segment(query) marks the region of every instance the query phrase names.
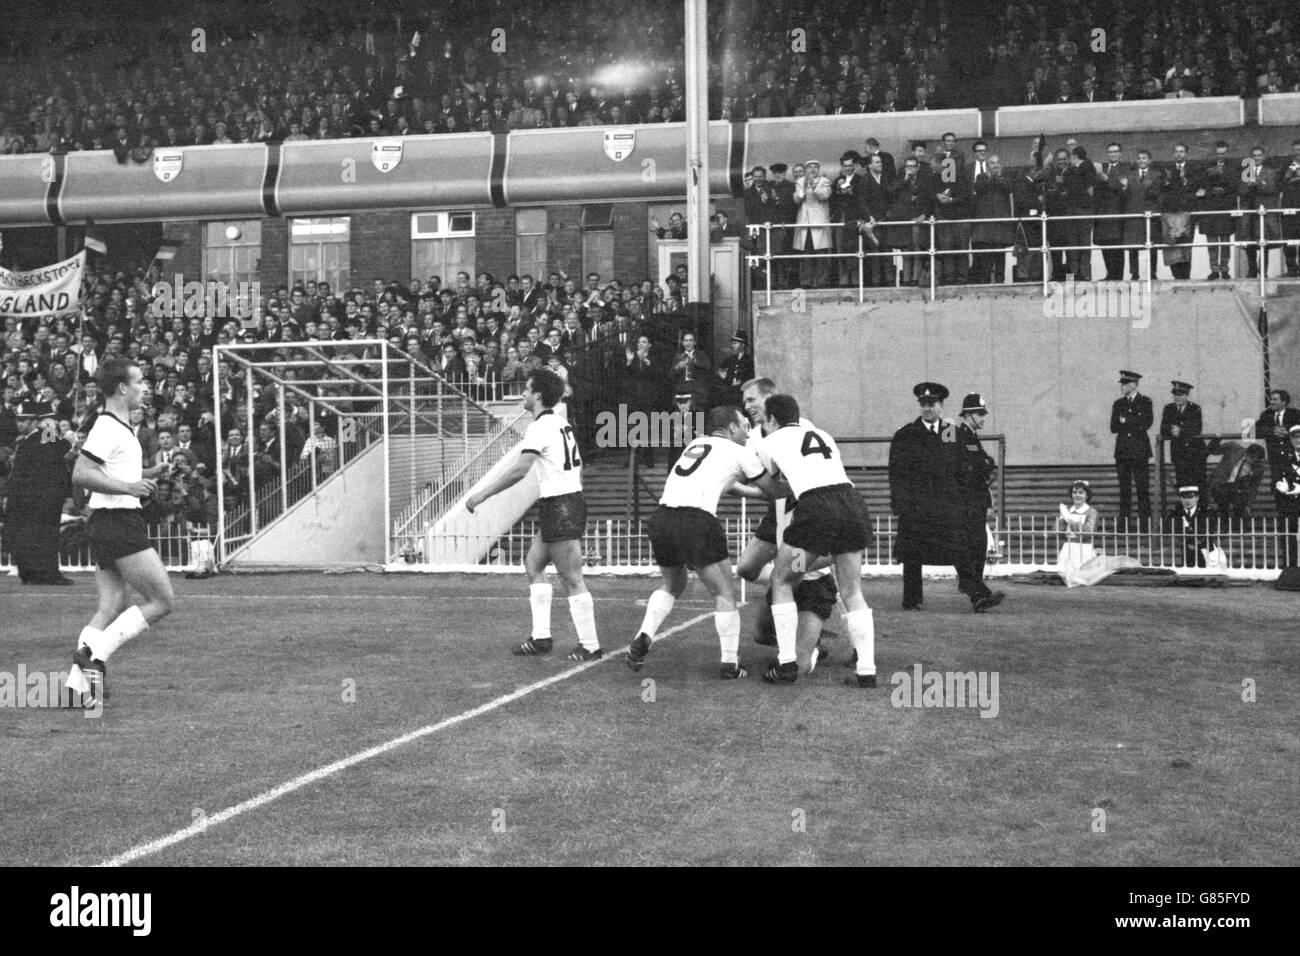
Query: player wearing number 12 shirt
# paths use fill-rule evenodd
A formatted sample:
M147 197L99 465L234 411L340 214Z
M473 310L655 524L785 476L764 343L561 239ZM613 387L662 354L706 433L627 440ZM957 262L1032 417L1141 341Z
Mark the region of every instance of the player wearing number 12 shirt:
M846 611L844 621L857 653L856 678L849 682L859 687L876 687L874 655L874 622L861 589L862 557L871 537L866 506L847 476L838 447L829 434L801 422L798 403L792 396L777 394L766 398L766 416L775 426L759 447L759 455L767 471L785 478L799 504L777 550L772 577L772 613L778 645L778 658L763 675L768 683L794 683L798 677L796 654L798 612L793 588L817 556L831 555Z
M747 676L738 658L741 621L736 605L727 541L716 514L720 497L736 482L754 482L774 498L783 491L767 474L756 453L746 446L750 423L736 406L724 405L710 410L708 421L709 434L692 440L669 472L660 506L651 519L648 532L655 560L664 582L650 597L640 630L627 652L627 665L636 671L642 667L661 626L688 583L687 571L693 567L715 600L715 624L721 647L721 678L735 679Z
M535 465L539 468L540 530L531 545L524 561L530 584L532 635L512 651L521 656L544 654L552 650L551 621L552 585L546 580L546 566L553 562L567 590L570 614L580 643L567 657L572 660L591 661L603 657L596 631L593 600L584 583L581 544L586 525L586 505L581 482L581 460L573 428L553 410L564 394L564 381L552 371L543 369L532 372L527 381L522 404L535 418L526 431L519 458L505 473L466 500L471 515L481 503L521 481Z

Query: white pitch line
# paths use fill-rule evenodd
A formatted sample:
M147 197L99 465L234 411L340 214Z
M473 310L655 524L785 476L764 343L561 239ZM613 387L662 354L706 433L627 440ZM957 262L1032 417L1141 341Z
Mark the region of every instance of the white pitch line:
M458 603L469 601L489 601L500 604L501 595L485 594L441 594L437 593L415 594L344 594L332 593L310 594L190 594L181 595L177 603L182 605L197 601L226 601L244 603L251 601L369 601L420 601L426 603L432 600L451 600ZM679 600L674 606L678 608L703 607L713 607L714 603L711 598L701 598L693 600ZM49 594L38 594L19 593L5 596L16 598L27 597L49 604ZM593 601L626 604L629 598L620 596L599 597L593 595ZM639 606L645 606L647 599L643 597L632 600Z
M411 742L455 726L492 711L605 662L622 657L620 652L609 653L600 660L581 664L452 717L416 730L304 774L248 800L244 801L159 839L138 845L123 853L101 862L99 867L119 867L152 855L239 816L365 761L393 750ZM680 632L712 616L713 611L698 615L664 631L656 642Z

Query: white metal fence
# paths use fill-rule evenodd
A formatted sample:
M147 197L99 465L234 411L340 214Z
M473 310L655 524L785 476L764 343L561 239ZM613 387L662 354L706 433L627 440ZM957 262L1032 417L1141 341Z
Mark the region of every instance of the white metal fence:
M492 422L484 444L468 449L463 457L451 465L442 481L437 485L430 483L424 490L413 497L409 505L395 516L389 548L392 555L432 554L425 542L434 523L457 502L522 440L527 422L531 421L532 415L521 407L517 415L507 420Z
M1158 525L1130 531L1104 519L1085 542L1105 554L1131 556L1143 567L1205 573L1197 558L1203 548L1220 547L1229 567L1219 572L1233 577L1271 579L1286 562L1288 529L1284 518L1264 517L1213 520L1206 529L1193 536ZM1010 515L991 529L996 551L989 555L989 574L1016 573L1055 569L1058 553L1066 539L1053 515ZM612 519L592 521L582 543L585 562L591 571L634 574L654 572L655 567L643 520ZM454 529L438 537L427 533L423 553L434 557L475 536L491 546L488 558L478 565L431 566L415 561L411 565L422 570L522 573L524 556L537 531L537 522L527 519L502 536L478 536ZM150 528L150 539L169 570L179 571L191 566L190 544L196 540L212 541L211 528L176 523ZM872 518L873 535L863 568L869 574L890 574L902 571L893 554L897 518L891 515ZM89 571L95 568L86 539L72 527L65 528L59 563L63 571ZM722 519L731 555L739 555L757 527L759 515ZM7 573L15 567L0 535L0 572ZM1288 534L1296 539L1294 524Z
M1104 554L1134 558L1142 567L1206 573L1199 556L1202 549L1221 548L1228 566L1215 572L1242 578L1272 578L1286 562L1288 530L1284 519L1269 517L1213 520L1206 529L1195 534L1178 532L1157 523L1130 531L1104 519L1084 541ZM1008 515L990 529L992 544L986 572L994 575L1056 569L1058 553L1067 540L1054 515ZM538 530L536 520L525 520L503 536L486 536L455 527L440 535L427 534L423 553L431 558L464 550L466 543L476 543L488 549L488 557L478 565L432 565L409 560L421 570L522 572L525 554ZM582 544L585 562L590 570L612 573L647 573L656 569L643 520L614 519L591 521ZM865 556L864 570L872 575L902 573L892 551L898 528L895 515L872 517L872 539ZM750 513L743 517L722 519L731 555L740 555L762 516ZM1296 539L1295 525L1288 532Z
M169 571L182 571L192 564L191 543L200 540L211 542L213 538L212 528L174 522L148 528L151 542ZM84 532L84 522L67 522L61 530L60 567L64 572L92 571L96 568ZM6 547L0 531L0 573L8 573L16 569L13 560Z

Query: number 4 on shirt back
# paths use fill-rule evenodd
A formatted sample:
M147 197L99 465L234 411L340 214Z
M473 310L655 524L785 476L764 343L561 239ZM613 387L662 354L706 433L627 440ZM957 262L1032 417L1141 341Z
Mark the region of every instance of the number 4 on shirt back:
M801 454L805 457L815 454L819 454L826 459L831 459L833 455L832 450L818 434L810 431L805 434L801 447Z

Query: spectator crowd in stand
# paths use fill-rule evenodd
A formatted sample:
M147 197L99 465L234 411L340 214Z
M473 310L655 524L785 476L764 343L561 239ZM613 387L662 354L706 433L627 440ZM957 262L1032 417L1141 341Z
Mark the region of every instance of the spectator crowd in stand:
M983 139L963 145L952 132L936 144L913 140L900 162L871 136L859 149L847 149L831 172L819 160L753 166L744 176L744 212L747 223L783 225L742 241L749 254L798 257L771 260L774 289L859 284L858 246L863 250L862 281L868 286L929 285L929 257L912 254L935 247L935 284L1006 282L1007 255L1012 254L1011 282L1040 282L1044 278L1041 248L1046 240L1048 279L1140 279L1143 250L1122 247L1149 241L1149 274L1154 278L1161 254L1175 279L1191 279L1191 244L1199 231L1209 245L1209 280L1231 278L1231 241L1245 241L1246 279L1269 273L1269 256L1292 277L1300 276L1298 246L1281 240L1300 241L1300 215L1266 215L1261 261L1259 210L1300 209L1300 138L1292 143L1290 155L1271 157L1261 145L1243 151L1220 139L1210 160L1190 161L1186 145L1175 145L1169 156L1155 157L1149 149L1111 141L1095 160L1073 137L1051 150L1041 137L1026 160L1014 164ZM1092 275L1093 249L1101 250L1104 274ZM756 287L767 282L761 261L752 277ZM684 237L679 222L659 236Z
M84 284L82 315L5 320L0 342L0 462L7 460L18 434L13 410L28 400L42 401L74 458L101 404L93 374L105 357L122 355L141 363L150 387L148 401L130 423L144 449L144 463L175 462L144 511L154 525L185 527L215 524L217 481L232 502L247 503L250 483L260 496L281 479L281 458L301 472L314 457L319 481L340 466L339 420L321 409L313 420L310 401L287 391L282 430L277 390L255 386L249 395L243 377L222 367L218 395L211 348L214 344L319 342L324 355L378 358L376 347L348 347L349 340L383 338L416 360L414 374L423 381L439 378L477 403L518 398L531 371L548 367L567 381L570 413L588 455L593 455L596 415L605 410L670 411L675 390L691 394L698 412L721 400L738 401L739 385L754 374L744 332L731 343L731 355L715 369L698 340L682 298L683 269L660 288L648 280L630 283L589 274L583 284L558 271L546 277L509 276L503 284L486 272L474 279L462 271L445 287L438 276L401 283L381 280L336 293L324 281L279 288L260 303L251 322L158 317L151 294L157 270L91 269ZM285 380L301 378L307 394L321 394L304 370L285 368ZM215 431L218 402L224 434L219 444ZM274 349L265 359L288 357ZM412 367L402 359L401 379ZM80 497L73 509L85 513Z
M277 13L264 5L201 3L150 11L150 31L137 31L126 14L76 20L39 12L7 22L8 55L0 59L0 154L110 148L142 160L154 147L684 121L681 11L676 3L608 4L585 0L556 17L551 6L533 2L447 0L430 9L411 0L382 0L357 13L354 5L318 0L295 15ZM1229 5L1183 0L1146 7L1106 0L1055 3L936 0L914 4L822 0L773 14L758 6L711 4L710 105L715 120L1221 95L1250 97L1300 88L1300 43L1291 0L1255 0Z

